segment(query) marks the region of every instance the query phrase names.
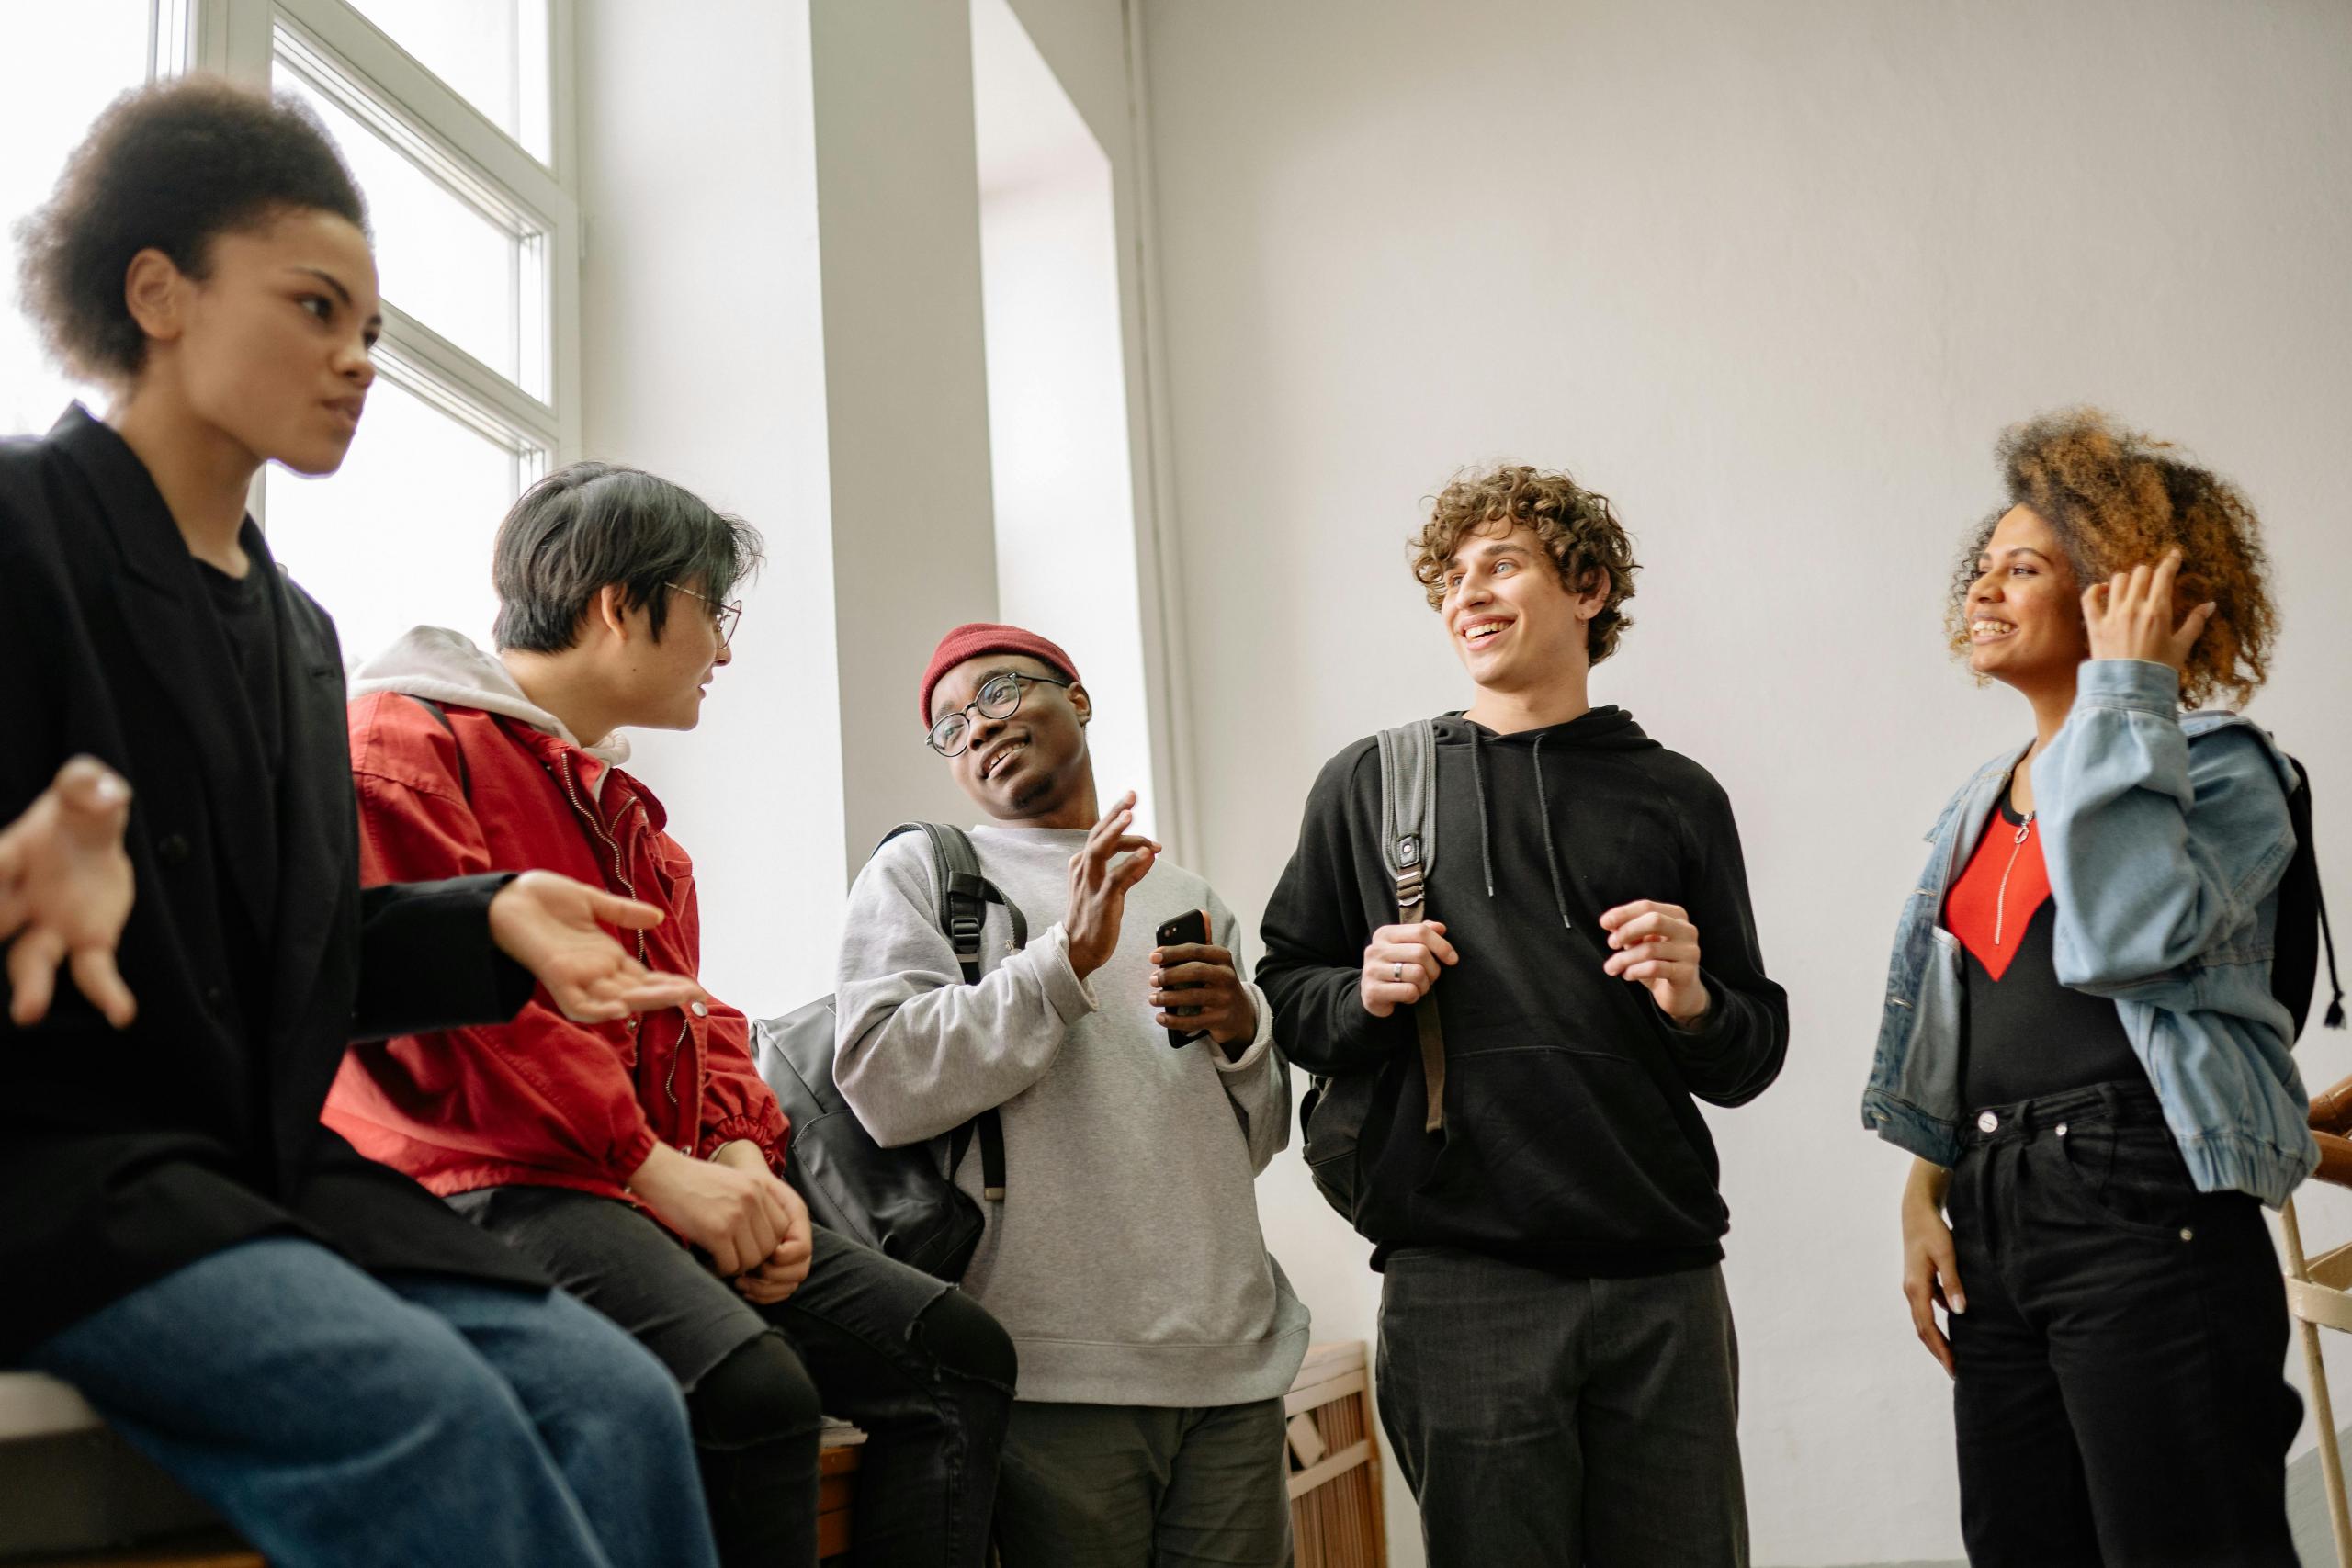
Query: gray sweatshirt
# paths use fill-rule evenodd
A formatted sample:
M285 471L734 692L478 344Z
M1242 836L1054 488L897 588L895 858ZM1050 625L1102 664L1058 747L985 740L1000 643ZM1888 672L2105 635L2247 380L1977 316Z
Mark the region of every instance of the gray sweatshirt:
M928 848L918 834L887 843L860 874L850 895L838 986L837 1086L864 1125L885 1146L933 1138L990 1107L1001 1108L1008 1190L1002 1204L981 1203L989 1224L962 1284L1006 1326L1020 1354L1019 1399L1043 1402L1200 1408L1271 1398L1288 1389L1307 1347L1308 1315L1262 1243L1253 1178L1289 1140L1288 1070L1272 1044L1272 1009L1252 985L1260 1022L1255 1040L1237 1062L1205 1038L1171 1049L1148 1001L1149 956L1161 923L1191 908L1209 911L1213 941L1239 954L1237 921L1199 877L1163 860L1127 896L1116 953L1083 981L1070 965L1065 930L1069 858L1086 840L1084 830L982 828L971 833L984 873L1028 918L1028 947L1011 953L1011 918L990 907L979 984L964 985L947 938L939 931ZM955 1174L959 1187L982 1196L977 1145Z

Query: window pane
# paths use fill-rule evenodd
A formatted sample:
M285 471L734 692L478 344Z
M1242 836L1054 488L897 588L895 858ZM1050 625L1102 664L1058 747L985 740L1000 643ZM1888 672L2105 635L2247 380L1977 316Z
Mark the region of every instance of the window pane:
M368 200L383 296L533 395L544 395L544 376L524 363L521 315L525 265L543 266L543 247L529 244L467 202L281 61L276 84L313 107L345 154Z
M350 0L355 8L542 162L549 157L548 0Z
M498 523L520 490L522 461L514 451L482 436L389 381L379 378L369 395L364 420L343 469L332 476L310 479L273 466L266 474L266 525L272 549L296 581L316 597L337 622L346 665L356 666L417 624L454 627L486 646L495 604L490 584L492 547Z
M13 231L19 220L49 197L70 151L80 143L98 112L121 92L143 83L148 76L151 0L78 0L73 5L26 5L6 8L6 47L0 47L0 435L43 432L81 389L50 364L36 330L15 305L21 249Z

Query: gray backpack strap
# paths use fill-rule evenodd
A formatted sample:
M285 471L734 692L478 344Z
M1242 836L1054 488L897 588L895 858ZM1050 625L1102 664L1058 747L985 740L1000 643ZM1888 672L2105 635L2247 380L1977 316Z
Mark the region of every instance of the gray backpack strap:
M1412 924L1426 919L1427 880L1433 868L1437 848L1435 728L1431 720L1379 731L1382 786L1382 853L1395 887L1398 924ZM1435 997L1426 995L1413 1009L1426 1084L1425 1132L1442 1133L1445 1060L1441 1021Z
M937 899L936 923L951 942L966 985L978 984L982 976L982 936L988 903L996 903L1007 909L1013 930L1012 947L1025 948L1028 931L1023 910L984 876L975 848L963 830L951 825L919 822L899 824L884 836L877 848L904 834L922 832L928 843ZM990 1202L1002 1202L1007 1186L1005 1149L1000 1111L991 1107L951 1131L946 1169L950 1179L977 1136L982 1153L983 1196Z

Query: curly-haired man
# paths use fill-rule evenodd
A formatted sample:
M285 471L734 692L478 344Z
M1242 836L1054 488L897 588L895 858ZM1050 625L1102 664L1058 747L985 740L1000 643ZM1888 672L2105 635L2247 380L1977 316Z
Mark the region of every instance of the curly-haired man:
M1508 466L1451 483L1415 543L1414 569L1476 690L1468 709L1436 719L1436 841L1421 920L1403 925L1382 849L1382 772L1374 740L1355 742L1325 766L1309 797L1297 850L1267 907L1260 978L1293 1060L1364 1094L1325 1094L1307 1129L1311 1162L1354 1134L1352 1216L1384 1276L1379 1371L1384 1424L1418 1498L1432 1564L1745 1563L1747 1540L1736 1425L1736 1347L1720 1263L1726 1220L1713 1144L1695 1100L1737 1106L1770 1085L1786 1052L1786 997L1763 972L1735 821L1724 791L1702 767L1651 740L1623 708L1589 705L1589 670L1616 649L1636 569L1629 538L1606 500L1561 474ZM1432 1008L1441 1025L1440 1072L1426 1071L1415 1011ZM1361 1129L1317 1125L1362 1114Z

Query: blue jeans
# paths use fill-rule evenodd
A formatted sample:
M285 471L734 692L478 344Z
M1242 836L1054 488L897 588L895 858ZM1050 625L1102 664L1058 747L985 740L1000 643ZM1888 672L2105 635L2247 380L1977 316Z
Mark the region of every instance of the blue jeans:
M424 1275L376 1280L321 1245L272 1236L221 1250L118 1300L34 1348L29 1365L74 1384L128 1440L216 1509L277 1567L498 1568L560 1562L588 1568L716 1568L684 1409L667 1371L625 1335L573 1299Z

